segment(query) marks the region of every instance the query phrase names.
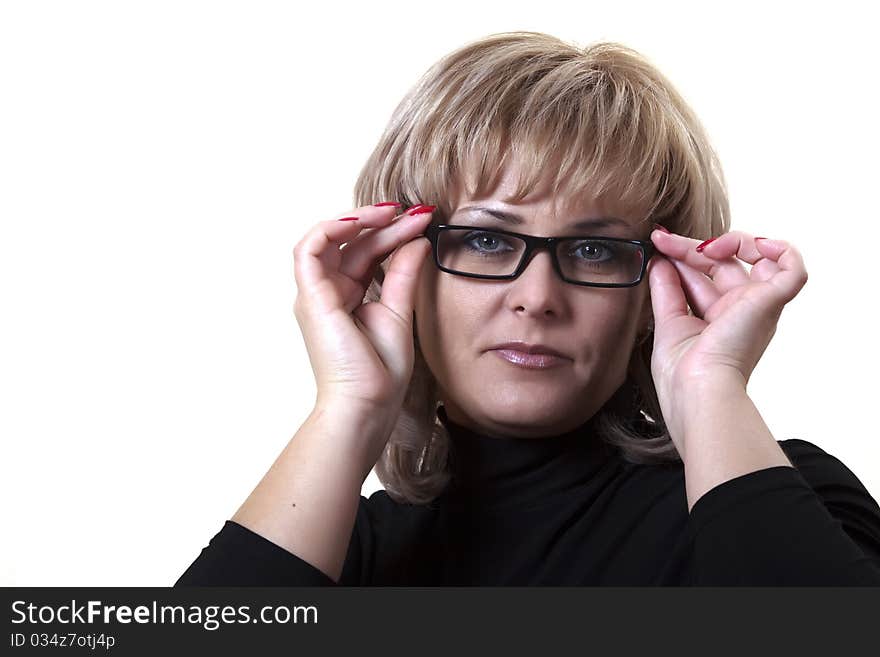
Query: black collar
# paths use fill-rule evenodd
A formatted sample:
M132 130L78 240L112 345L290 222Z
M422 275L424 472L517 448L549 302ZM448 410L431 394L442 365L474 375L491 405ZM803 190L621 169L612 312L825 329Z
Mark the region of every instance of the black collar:
M448 506L497 511L534 506L572 491L589 482L617 451L600 438L596 431L598 413L581 425L565 433L538 438L492 437L452 422L441 404L438 408L438 418L450 435L450 470L453 478L441 497ZM620 412L637 414L634 388L626 382L608 401L603 408L612 406Z

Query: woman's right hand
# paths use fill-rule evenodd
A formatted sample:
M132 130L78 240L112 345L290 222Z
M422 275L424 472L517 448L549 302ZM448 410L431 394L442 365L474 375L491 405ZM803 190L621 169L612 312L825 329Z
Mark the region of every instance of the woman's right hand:
M419 273L430 253L431 243L421 236L430 222L431 212L409 214L423 206L414 206L401 215L396 214L400 206L362 206L337 218L319 222L307 232L293 250L297 295L294 306L294 314L302 330L317 385L316 408L345 410L370 414L386 414L387 421L396 420L412 375L414 360L413 312ZM393 251L392 259L383 280L380 302L362 302L376 269ZM340 220L342 216L359 218L355 220Z

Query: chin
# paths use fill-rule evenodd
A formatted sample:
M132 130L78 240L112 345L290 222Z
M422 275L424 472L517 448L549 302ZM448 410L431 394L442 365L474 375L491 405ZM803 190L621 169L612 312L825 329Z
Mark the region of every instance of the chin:
M523 390L508 396L503 395L492 401L486 400L481 409L484 415L499 423L524 426L553 424L574 412L575 402L567 393L554 396L547 394L522 394ZM540 392L549 393L545 385Z

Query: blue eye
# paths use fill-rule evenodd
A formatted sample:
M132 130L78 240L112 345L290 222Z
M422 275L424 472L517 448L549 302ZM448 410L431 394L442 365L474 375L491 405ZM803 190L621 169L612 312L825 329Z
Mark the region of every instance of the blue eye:
M510 246L501 236L493 233L482 231L470 231L462 237L462 241L469 250L479 253L491 254L503 252L491 248L492 242L506 244ZM474 240L483 239L483 244L474 246ZM508 247L507 251L513 250ZM488 240L489 245L485 244Z
M575 248L571 249L569 253L579 253L585 257L579 258L587 263L600 263L615 258L617 254L614 248L605 243L593 241L582 241ZM606 254L604 258L598 257L591 255L587 257L586 248L592 249L594 253L597 252Z

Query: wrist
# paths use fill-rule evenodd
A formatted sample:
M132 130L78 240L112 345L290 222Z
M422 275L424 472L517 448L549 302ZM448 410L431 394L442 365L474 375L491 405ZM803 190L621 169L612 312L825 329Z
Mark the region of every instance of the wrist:
M736 409L751 401L747 393L742 377L731 376L727 377L720 376L696 379L689 385L679 389L680 391L673 399L670 417L666 424L670 435L682 454L689 434L701 434L712 428L722 418L729 418Z
M314 407L307 420L310 425L316 428L315 434L325 446L330 446L341 458L349 460L362 474L362 482L367 477L381 455L395 424L388 413L375 408L356 404L327 403L323 402Z
M684 394L680 396L680 406L686 411L695 408L702 403L716 399L734 397L739 398L748 396L745 383L740 376L715 376L707 378L699 378L684 388Z

